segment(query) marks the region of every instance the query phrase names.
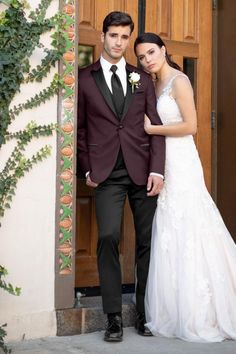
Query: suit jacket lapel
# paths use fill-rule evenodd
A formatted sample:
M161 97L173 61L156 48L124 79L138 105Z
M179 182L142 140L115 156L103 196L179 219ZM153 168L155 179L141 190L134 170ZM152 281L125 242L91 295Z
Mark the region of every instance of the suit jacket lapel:
M92 69L91 73L95 81L97 86L104 98L106 102L116 116L117 116L116 110L113 102L112 95L106 83L102 68L101 69L100 60L98 60L94 65L93 69ZM124 106L123 113L121 118L122 120L125 116L127 112L135 94L135 92L136 91L132 92L132 88L129 81L129 76L132 71L131 70L127 65L126 69L127 75L127 89Z
M106 83L101 66L100 67L98 70L94 70L91 72L96 83L98 88L103 96L106 102L111 109L114 113L116 115L117 115L114 104L113 105L112 95Z
M129 74L132 72L128 69L126 69L127 75L127 90L125 100L124 107L123 111L122 118L123 119L127 112L132 100L134 96L134 94L132 92L132 88L129 81Z

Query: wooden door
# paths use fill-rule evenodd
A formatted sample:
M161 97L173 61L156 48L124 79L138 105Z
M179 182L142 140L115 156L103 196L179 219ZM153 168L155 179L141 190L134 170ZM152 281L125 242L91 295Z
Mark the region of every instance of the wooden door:
M109 11L118 10L128 12L133 18L135 25L130 48L127 52L126 60L136 66L136 59L133 53L133 44L138 32L138 22L140 28L145 28L145 31L156 32L166 42L168 50L172 57L184 70L189 76L194 87L198 116L198 132L196 136L196 141L204 169L206 182L209 190L211 189L211 62L212 0L149 0L143 1L140 7L140 1L134 0L94 0L86 1L79 1L79 43L93 48L92 60L96 60L99 56L101 51L100 37L103 19ZM77 229L76 252L76 287L94 286L99 284L96 263L96 246L97 232L96 228L93 191L85 186L84 181L78 179L77 198ZM123 283L134 283L134 233L131 213L128 205L126 203L123 226L123 235L121 245L121 260L123 275ZM145 13L139 12L145 9Z
M146 24L145 28L146 32L155 32L163 39L167 46L168 51L174 61L181 66L188 75L194 88L198 119L198 132L195 138L197 146L204 169L205 179L209 191L211 191L211 108L212 54L212 0L146 0Z
M234 68L236 56L236 46L232 45L235 41L236 1L227 1L219 0L217 10L217 49L218 53L217 60L217 120L216 133L217 167L216 175L217 189L217 204L222 214L224 220L235 242L236 242L236 220L235 216L236 204L236 190L235 186L236 176L236 149L235 144L236 121L235 117L236 107L236 102L234 94L236 79L236 72Z

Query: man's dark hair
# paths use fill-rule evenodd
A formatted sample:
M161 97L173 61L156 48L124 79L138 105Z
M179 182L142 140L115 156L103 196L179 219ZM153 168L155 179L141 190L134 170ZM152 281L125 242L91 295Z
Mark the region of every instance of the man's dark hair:
M132 19L130 15L126 13L117 11L115 11L110 13L105 17L105 18L103 22L103 33L105 34L108 30L109 26L130 26L130 34L133 32L134 28L134 24Z

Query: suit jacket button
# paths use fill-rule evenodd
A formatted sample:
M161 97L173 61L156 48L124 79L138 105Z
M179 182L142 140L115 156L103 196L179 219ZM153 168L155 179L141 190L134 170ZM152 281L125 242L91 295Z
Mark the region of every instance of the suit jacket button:
M120 124L119 127L119 129L123 129L124 127L124 126Z

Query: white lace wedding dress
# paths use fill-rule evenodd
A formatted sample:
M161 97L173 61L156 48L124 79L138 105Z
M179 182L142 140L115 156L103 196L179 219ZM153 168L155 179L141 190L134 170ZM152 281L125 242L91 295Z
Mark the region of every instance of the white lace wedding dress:
M169 337L177 337L188 341L199 342L217 342L228 338L236 340L236 246L227 229L216 206L210 196L205 186L202 168L198 153L192 135L181 137L166 137L166 158L165 185L159 196L157 208L153 223L153 229L150 266L145 301L147 326L154 335L161 335ZM157 110L164 125L182 121L181 115L177 105L171 94L171 87L174 77L167 85L157 102Z

